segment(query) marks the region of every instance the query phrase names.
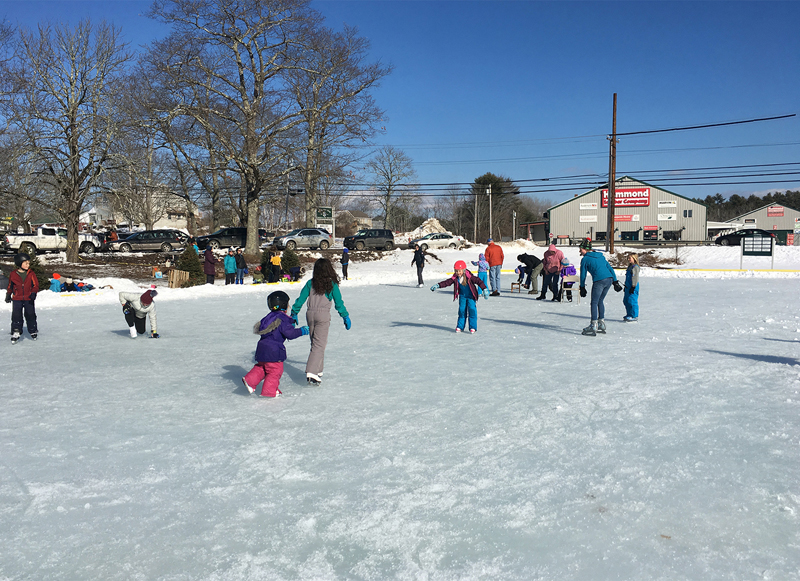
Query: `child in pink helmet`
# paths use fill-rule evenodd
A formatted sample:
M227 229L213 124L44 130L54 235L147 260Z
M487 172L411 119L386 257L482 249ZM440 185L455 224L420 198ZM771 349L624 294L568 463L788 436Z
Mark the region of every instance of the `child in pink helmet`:
M458 260L454 266L455 273L450 277L431 287L431 291L450 286L454 286L454 300L459 299L458 319L455 331L458 333L464 331L467 320L469 321L469 332L474 334L477 330L477 306L476 302L480 294L478 289L480 288L485 299L490 297L485 283L478 277L467 270L465 261Z

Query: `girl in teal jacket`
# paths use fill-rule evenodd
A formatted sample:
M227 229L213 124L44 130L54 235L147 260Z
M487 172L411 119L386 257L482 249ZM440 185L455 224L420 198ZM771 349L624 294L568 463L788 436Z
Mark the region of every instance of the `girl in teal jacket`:
M321 383L324 364L324 353L326 348L331 318L331 306L335 306L337 312L343 319L346 330L351 329L351 321L342 299L339 287L339 278L329 259L321 258L315 262L312 278L304 286L298 298L294 303L291 310L291 316L297 322L299 313L304 304L308 301L306 316L311 342L311 350L307 361L306 370L307 381L312 384L317 385Z
M236 257L233 248L229 248L228 252L224 259L225 281L226 285L234 283L236 278Z

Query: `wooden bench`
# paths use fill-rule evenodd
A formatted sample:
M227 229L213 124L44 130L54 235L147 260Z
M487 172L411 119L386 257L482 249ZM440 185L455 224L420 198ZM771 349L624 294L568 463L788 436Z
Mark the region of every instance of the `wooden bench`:
M514 291L521 293L521 283L517 282L515 282L511 284L511 292L515 292Z

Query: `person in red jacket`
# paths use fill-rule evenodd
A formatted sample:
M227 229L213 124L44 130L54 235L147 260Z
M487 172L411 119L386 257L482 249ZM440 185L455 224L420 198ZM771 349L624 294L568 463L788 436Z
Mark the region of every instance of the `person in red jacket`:
M36 341L38 334L38 329L34 303L39 289L38 279L35 274L30 268L30 255L23 253L15 255L15 264L18 268L10 274L5 303L12 303L12 335L11 340L13 345L17 343L22 333L23 327L23 315L29 333L32 339Z
M500 296L500 274L504 259L503 249L494 243L492 238L489 238L487 247L484 252L485 258L489 265L489 280L492 291L490 296Z

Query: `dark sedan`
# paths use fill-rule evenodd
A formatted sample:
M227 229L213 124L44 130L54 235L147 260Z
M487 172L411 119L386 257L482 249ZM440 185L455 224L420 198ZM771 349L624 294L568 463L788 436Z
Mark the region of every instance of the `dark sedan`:
M137 232L124 239L112 242L109 245L110 249L114 251L126 252L151 250L152 251L170 252L174 249L184 247L189 237L184 232L176 230L165 229L163 230L154 230Z
M208 245L214 250L227 247L244 247L246 244L247 228L239 227L230 227L228 228L223 228L211 234L197 237L196 241L198 248L203 249ZM259 229L259 246L265 245L274 234L268 232L264 229Z
M749 228L747 229L741 229L731 233L717 237L715 241L716 245L731 246L739 246L742 238L753 237L770 237L775 238L775 234L766 230L754 228Z

